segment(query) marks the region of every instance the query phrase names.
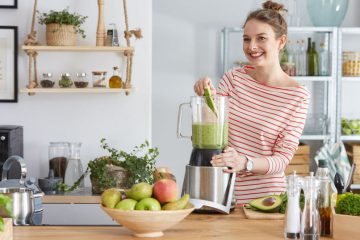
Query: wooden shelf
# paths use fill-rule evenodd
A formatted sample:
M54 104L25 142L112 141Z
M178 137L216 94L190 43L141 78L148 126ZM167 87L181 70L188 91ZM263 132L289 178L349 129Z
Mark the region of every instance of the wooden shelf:
M101 52L123 52L128 51L133 52L135 48L131 47L122 47L102 46L39 46L41 45L35 46L29 46L23 45L22 48L24 50L46 51L78 51L83 52L81 51L87 52L91 51L96 52L96 51Z
M124 89L104 88L34 88L30 89L26 88L20 90L20 93L29 93L27 94L36 93L120 93L125 92L126 94L130 93L133 89Z

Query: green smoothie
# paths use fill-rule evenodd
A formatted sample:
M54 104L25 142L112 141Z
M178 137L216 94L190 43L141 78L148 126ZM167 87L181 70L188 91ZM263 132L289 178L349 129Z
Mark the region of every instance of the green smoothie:
M192 139L193 147L199 148L202 149L223 149L228 143L228 124L210 123L206 123L204 124L193 124L192 127Z

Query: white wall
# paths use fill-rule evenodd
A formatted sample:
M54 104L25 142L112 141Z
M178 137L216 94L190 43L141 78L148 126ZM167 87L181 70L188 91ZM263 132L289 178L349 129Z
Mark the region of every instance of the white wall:
M152 44L152 8L151 1L145 0L129 0L128 5L128 11L130 28L140 27L143 31L144 38L140 40L131 39L135 49L135 54L133 66L133 84L135 91L128 96L121 94L38 94L31 96L20 93L18 103L0 103L0 124L24 125L24 154L28 169L28 175L35 177L45 177L48 173L48 146L50 141L79 141L83 143L81 154L82 161L85 167L88 161L105 154L100 148L100 138L105 137L112 146L129 151L136 145L143 143L147 139L151 141L151 76L152 68L151 64ZM87 72L89 78L92 70L107 70L111 77L113 65L119 65L124 68L124 59L121 54L111 53L52 53L40 52L38 59L39 76L43 72L52 72L57 79L60 73L69 72L74 76L76 72ZM27 71L28 58L22 50L21 46L30 30L33 2L28 0L18 0L18 9L0 9L0 25L14 25L19 27L18 79L20 88L25 88L28 80ZM40 12L47 12L51 10L61 10L69 6L70 10L89 16L84 27L87 35L86 39L79 38L79 44L86 45L95 45L97 21L97 1L81 0L75 0L52 1L38 0L38 8ZM124 25L122 5L122 1L116 0L105 0L105 24L116 22L119 32L119 36L123 36ZM39 42L44 43L44 26L37 24L38 38ZM125 45L124 39L120 44ZM124 78L124 70L121 74ZM88 179L85 184L89 185Z
M220 75L220 32L223 27L241 26L249 12L260 6L261 0L249 1L227 0L185 0L181 1L155 0L153 7L153 122L153 143L160 148L159 164L168 166L173 170L181 185L184 174L185 166L189 160L192 147L190 140L180 140L176 138L177 109L179 104L183 102L188 102L193 94L193 85L198 78L206 75L212 77L215 83ZM360 18L357 10L360 6L360 1L350 0L349 9L342 26L349 27L360 27ZM305 5L306 1L297 1L301 20L301 26L312 26ZM358 90L352 90L354 94Z

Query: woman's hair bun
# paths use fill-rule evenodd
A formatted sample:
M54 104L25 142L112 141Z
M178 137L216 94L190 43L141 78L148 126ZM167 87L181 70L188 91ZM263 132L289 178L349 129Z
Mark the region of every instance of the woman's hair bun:
M263 9L267 9L277 11L277 12L286 11L286 9L285 9L283 4L277 3L269 0L267 1L262 4L263 8Z

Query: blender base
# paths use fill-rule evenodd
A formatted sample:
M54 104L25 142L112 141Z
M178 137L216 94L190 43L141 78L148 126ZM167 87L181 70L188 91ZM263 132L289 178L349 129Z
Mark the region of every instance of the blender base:
M210 162L213 156L222 153L222 149L203 149L193 148L190 159L190 165L193 166L212 166Z

